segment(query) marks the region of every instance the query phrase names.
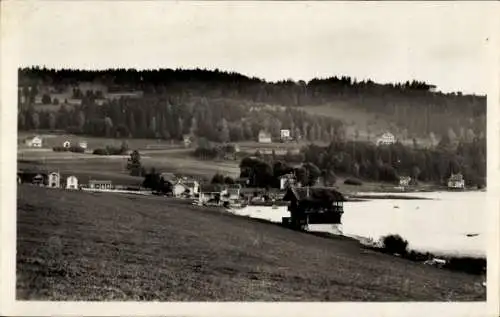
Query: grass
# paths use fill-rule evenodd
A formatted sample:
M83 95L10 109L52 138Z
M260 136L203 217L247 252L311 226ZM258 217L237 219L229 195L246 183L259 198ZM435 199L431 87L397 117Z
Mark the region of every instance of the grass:
M365 249L356 241L344 238L327 238L316 235L289 230L278 225L231 215L218 210L195 207L184 203L159 197L141 197L113 194L95 194L78 191L67 191L22 185L18 187L17 236L17 300L113 300L202 301L209 300L232 301L244 300L253 301L484 301L486 295L479 276L443 270Z

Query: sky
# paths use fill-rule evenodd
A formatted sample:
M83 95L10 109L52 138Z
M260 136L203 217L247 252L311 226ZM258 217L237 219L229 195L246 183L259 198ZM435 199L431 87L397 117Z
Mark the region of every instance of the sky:
M272 81L286 79L309 80L315 77L345 76L385 83L417 79L436 85L438 90L485 94L488 88L488 73L491 67L491 41L494 19L491 13L496 3L440 2L190 2L127 1L123 2L85 1L56 1L37 3L23 1L15 5L16 13L8 15L14 26L20 66L72 67L94 69L121 67L130 68L204 68L234 71Z

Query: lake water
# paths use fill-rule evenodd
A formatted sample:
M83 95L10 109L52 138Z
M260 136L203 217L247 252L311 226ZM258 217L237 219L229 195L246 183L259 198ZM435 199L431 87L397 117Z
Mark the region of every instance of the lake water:
M375 199L359 202L347 202L344 206L344 212L340 229L344 235L359 238L369 238L376 240L388 234L399 234L409 242L409 248L421 251L428 251L436 254L459 255L486 256L486 238L485 240L487 213L486 192L433 192L431 193L404 193L403 195L431 198L434 200ZM231 211L236 214L269 220L275 222L281 222L281 217L289 216L286 207L279 207L275 210L270 207L250 206L241 209ZM330 225L311 225L310 231L322 231L339 234L339 228ZM384 194L382 193L365 193L371 195ZM466 236L471 234L475 236Z

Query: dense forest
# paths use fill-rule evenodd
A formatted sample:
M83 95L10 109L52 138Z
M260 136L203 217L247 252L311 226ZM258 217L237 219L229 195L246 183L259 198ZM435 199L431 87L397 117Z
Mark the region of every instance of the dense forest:
M20 130L55 129L98 136L133 137L180 139L184 133L203 136L213 141L224 141L255 140L259 130L267 130L276 138L281 128L291 129L292 135L310 140L329 140L345 137L345 124L343 118L322 117L305 113L304 108L319 105L334 105L341 102L355 109L382 116L405 131L405 138L437 136L452 134L464 139L467 134L484 135L486 124L486 97L456 93L446 94L433 91L433 86L422 82L414 81L397 84L378 84L371 81L358 81L349 77L335 77L296 82L289 80L269 82L235 73L221 71L169 69L151 70L113 69L97 71L77 70L57 70L34 67L19 69L19 120L18 125ZM36 106L37 97L41 104L59 105L57 112ZM95 84L87 89L81 87L82 82ZM68 99L78 100L77 105L69 103ZM122 95L116 98L108 98L113 93Z

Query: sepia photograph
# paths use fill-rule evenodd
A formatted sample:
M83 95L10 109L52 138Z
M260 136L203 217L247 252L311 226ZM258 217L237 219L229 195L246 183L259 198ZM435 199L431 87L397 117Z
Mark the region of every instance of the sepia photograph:
M488 288L499 286L489 278L493 213L498 213L497 179L491 178L490 138L497 144L497 111L491 112L492 56L498 53L495 4L462 2L214 2L210 1L44 2L20 1L1 16L17 38L5 38L11 44L9 102L2 101L2 117L9 106L9 119L2 120L2 151L16 153L2 177L2 198L9 186L11 203L2 206L14 226L2 245L11 243L12 282L13 302L143 302L297 302L370 303L445 302L481 304L475 313L485 313Z

